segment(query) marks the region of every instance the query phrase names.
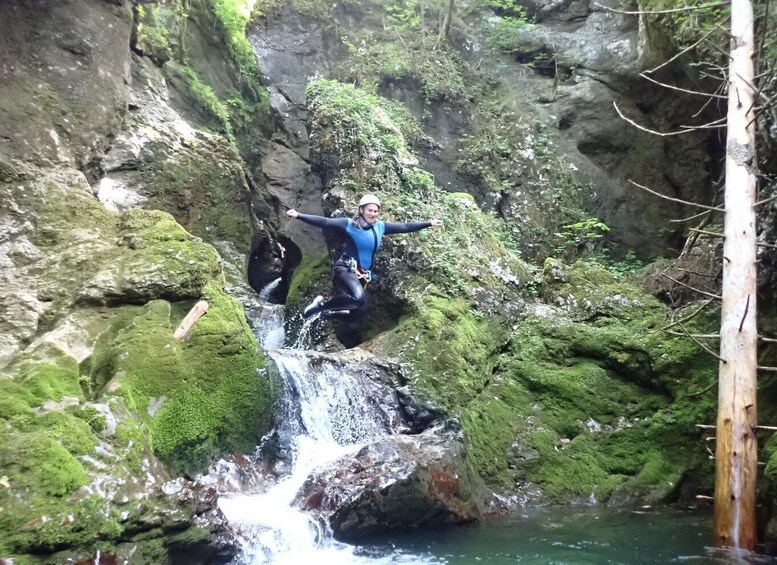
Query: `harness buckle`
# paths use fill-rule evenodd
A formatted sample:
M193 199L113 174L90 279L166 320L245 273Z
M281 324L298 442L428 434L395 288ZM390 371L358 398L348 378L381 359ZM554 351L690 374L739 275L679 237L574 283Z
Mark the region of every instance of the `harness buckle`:
M346 262L349 267L351 271L355 273L358 279L362 281L362 283L365 287L371 282L372 278L372 274L370 270L366 270L359 267L357 261L353 258L349 257L346 258Z

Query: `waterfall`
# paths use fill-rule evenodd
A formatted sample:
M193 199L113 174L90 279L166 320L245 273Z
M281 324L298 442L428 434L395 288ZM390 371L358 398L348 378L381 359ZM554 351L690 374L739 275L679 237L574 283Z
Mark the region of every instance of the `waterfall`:
M367 443L391 433L399 423L399 416L395 409L396 401L390 388L359 376L350 366L334 357L304 350L283 348L283 306L263 304L262 308L253 309L255 319L251 321L258 340L277 369L282 387L277 409L275 434L282 454L288 462L288 472L264 493L220 497L219 506L241 540L243 551L235 564L293 564L309 562L341 564L414 562L395 555L388 559L359 555L356 547L335 541L326 525L292 506L295 495L313 470L344 455L354 452Z

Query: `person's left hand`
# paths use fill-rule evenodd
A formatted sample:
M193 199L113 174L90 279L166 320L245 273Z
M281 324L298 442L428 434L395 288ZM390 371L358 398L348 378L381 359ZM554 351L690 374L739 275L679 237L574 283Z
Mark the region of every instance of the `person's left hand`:
M443 227L443 221L439 219L432 219L431 222L432 227Z

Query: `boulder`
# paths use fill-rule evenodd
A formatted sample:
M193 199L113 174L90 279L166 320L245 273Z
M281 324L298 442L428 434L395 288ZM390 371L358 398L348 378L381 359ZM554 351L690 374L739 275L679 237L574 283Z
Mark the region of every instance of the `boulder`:
M477 482L467 463L461 438L437 428L418 435L394 435L368 445L355 454L344 457L310 477L296 497L295 504L302 508L327 517L336 538L353 541L374 534L393 530L475 522L480 518L481 512L477 502Z

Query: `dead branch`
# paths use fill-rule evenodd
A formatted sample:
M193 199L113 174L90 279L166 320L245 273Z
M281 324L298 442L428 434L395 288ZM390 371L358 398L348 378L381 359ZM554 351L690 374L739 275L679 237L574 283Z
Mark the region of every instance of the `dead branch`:
M629 179L628 182L650 193L660 197L667 200L671 201L701 208L717 212L724 212L725 210L721 208L705 205L688 201L667 196L652 190L635 182Z
M620 10L608 7L595 2L593 5L605 11L627 15L654 15L669 14L687 11L701 10L699 9L727 6L729 2L723 2L699 5L697 6L687 6L673 9L650 11L628 11Z
M697 233L704 235L708 235L713 237L724 238L725 238L725 235L721 233L717 232L713 232L711 231L694 228L689 228L689 231Z
M710 349L703 343L697 339L681 324L678 325L685 333L686 337L690 338L706 352L714 357L724 364L728 362L718 354Z
M716 29L713 28L699 40L681 51L663 63L656 67L645 72L648 73L652 73L671 63L672 62L693 49L709 37Z
M713 129L726 128L726 118L722 118L705 124L692 126L682 125L678 126L681 128L684 128L688 130Z
M684 318L678 321L673 321L673 322L657 331L665 331L674 326L681 323L684 323L692 319L702 312L704 308L710 304L714 299L709 299L704 302L696 311Z
M715 278L718 276L717 273L702 273L688 269L683 268L679 268L676 270L683 272L689 273L698 276L708 278Z
M708 296L714 299L720 300L722 297L718 295L714 294L698 289L687 284L677 280L661 272L661 275L676 283L691 290L706 296Z
M774 431L777 430L777 426L756 425L755 425L750 426L754 429L762 429Z
M768 372L777 372L777 367L765 366L758 365L756 369Z
M666 83L661 82L650 77L644 72L638 75L653 83L668 89L695 95L705 96L705 97L726 99L727 97L724 95L713 93L708 93L686 89L682 88Z
M705 211L683 219L677 219L669 220L670 223L684 223L698 218L705 215L705 214L709 214L709 211Z
M768 338L761 335L760 336L759 334L758 339L766 343L777 343L777 339L773 338Z
M757 247L761 247L773 249L777 249L777 245L759 242L755 242Z
M719 339L719 334L690 334L694 337L701 339ZM671 335L682 336L686 336L687 334L670 330L663 332Z
M712 383L703 389L699 391L693 393L689 393L685 396L692 397L700 396L703 394L707 392L713 388L718 384L716 379ZM697 425L697 427L706 427L703 425ZM713 427L715 426L710 426Z
M716 122L712 122L699 126L680 126L687 129L684 129L672 132L659 132L640 125L624 115L618 107L616 102L613 100L613 106L615 107L616 111L621 118L635 127L640 130L655 135L663 137L672 136L692 132L698 129L703 129L710 126ZM718 123L720 120L716 120Z
M204 300L198 302L187 314L173 334L175 339L183 340L198 320L207 313L209 304Z
M697 427L705 429L714 429L717 427L714 425L709 425L699 424L695 424L695 427Z
M754 208L768 203L772 201L777 200L777 194L773 196L760 201L758 201L754 204Z

